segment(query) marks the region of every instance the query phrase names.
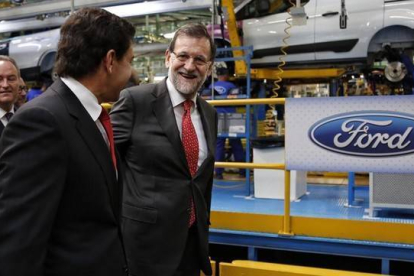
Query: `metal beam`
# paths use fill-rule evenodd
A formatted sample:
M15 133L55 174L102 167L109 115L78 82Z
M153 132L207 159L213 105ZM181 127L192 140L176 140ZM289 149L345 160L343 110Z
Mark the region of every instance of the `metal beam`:
M55 17L51 18L48 18L44 20L30 19L26 19L10 21L4 21L0 22L0 33L11 32L31 30L59 27L63 24L66 19L67 18L61 17Z
M294 251L310 253L317 253L333 255L349 256L370 258L374 258L414 262L413 245L400 245L385 243L378 243L367 241L339 240L340 239L326 239L314 237L299 236L287 237L272 234L244 232L225 230L210 228L209 239L210 243L252 247L268 249Z
M287 69L280 73L278 69L251 69L251 79L277 79L278 75L283 79L301 79L308 78L306 79L315 78L337 78L343 75L347 71L342 68L328 68L326 69Z
M54 13L62 11L71 11L71 0L64 0L62 1L48 1L37 3L33 3L11 8L4 9L0 10L0 20L12 20L25 18L32 17L43 14L48 13ZM83 1L79 1L77 5L75 2L75 7L78 8L89 6L106 6L124 4L134 2L130 0L113 1L115 0L85 0Z
M105 9L122 17L145 16L143 15L178 11L195 9L210 8L212 5L212 0L174 0L148 1L144 2L142 1L122 0L118 1L110 0L84 0L82 1L75 1L75 9L91 6L106 7ZM63 0L61 1L51 1L29 4L17 7L9 8L0 10L0 20L13 20L34 17L38 15L71 10L71 0Z
M135 55L140 56L156 56L163 55L168 47L168 44L160 43L149 43L145 44L140 44L134 45L134 46L133 50Z

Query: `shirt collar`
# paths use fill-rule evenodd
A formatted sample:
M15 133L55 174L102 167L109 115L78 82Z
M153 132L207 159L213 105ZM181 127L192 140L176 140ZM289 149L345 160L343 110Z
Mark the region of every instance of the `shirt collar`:
M179 93L172 83L170 79L171 78L167 78L166 85L167 83L167 88L170 96L173 107L174 108L179 105L183 103L186 99ZM197 108L196 101L196 99L197 95L195 95L192 100L194 104L194 108Z
M13 104L12 107L10 111L6 112L4 109L0 108L0 118L3 118L7 112L8 114L9 112L13 114L15 113L15 108Z
M97 121L99 117L102 110L102 107L100 106L98 101L96 97L92 92L79 82L73 78L69 77L61 78L61 80L66 84L79 100L88 113L94 121Z

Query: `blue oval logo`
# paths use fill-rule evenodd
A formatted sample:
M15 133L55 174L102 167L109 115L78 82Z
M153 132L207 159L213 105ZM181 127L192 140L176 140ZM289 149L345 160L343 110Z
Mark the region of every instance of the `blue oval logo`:
M310 128L308 134L313 143L325 149L335 152L350 155L369 157L386 157L410 154L414 152L414 115L394 112L375 111L357 112L339 114L319 121Z

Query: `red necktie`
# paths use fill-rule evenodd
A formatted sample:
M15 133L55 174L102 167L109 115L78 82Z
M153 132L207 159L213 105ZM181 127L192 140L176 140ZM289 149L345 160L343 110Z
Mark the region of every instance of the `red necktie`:
M188 165L190 170L191 176L195 175L197 171L198 165L199 150L199 146L196 132L193 124L191 120L191 108L193 104L192 100L187 100L183 103L184 109L184 114L182 120L182 141ZM193 225L196 219L196 215L194 201L192 195L191 197L190 203L191 213L190 211L189 228Z
M113 164L115 169L117 169L117 165L115 153L114 144L113 131L111 123L110 118L107 112L103 107L100 115L99 118L99 119L103 126L105 130L108 137L109 143L110 152Z

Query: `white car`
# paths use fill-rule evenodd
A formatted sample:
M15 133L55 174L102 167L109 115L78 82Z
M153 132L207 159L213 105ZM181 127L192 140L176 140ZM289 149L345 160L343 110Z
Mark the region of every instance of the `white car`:
M288 66L302 65L309 66L313 64L336 65L340 63L352 63L361 62L365 64L370 63L376 58L380 58L384 50L384 46L388 45L392 48L408 52L414 49L414 0L300 0L305 11L307 20L306 25L292 27L289 31L291 36L287 41L289 45L287 49L288 55L284 58ZM269 67L279 63L280 49L284 45L282 40L285 36L284 29L288 26L285 21L290 16L286 10L291 6L288 0L246 0L243 7L237 11L236 18L242 21L243 45L253 45L254 50L252 63L253 67ZM296 4L296 0L291 1Z
M56 55L60 29L55 29L53 30L22 36L3 41L0 42L0 55L7 55L15 59L20 68L22 77L27 81L39 79L40 76L48 75L51 76L54 64L55 55Z

